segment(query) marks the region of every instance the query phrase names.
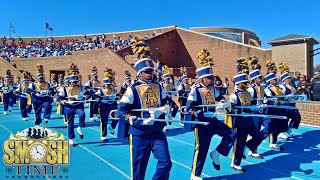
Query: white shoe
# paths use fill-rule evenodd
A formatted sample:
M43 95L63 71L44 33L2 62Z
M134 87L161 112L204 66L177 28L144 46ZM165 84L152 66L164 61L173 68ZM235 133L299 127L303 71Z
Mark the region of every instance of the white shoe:
M69 144L70 146L74 146L74 142L73 139L69 139Z
M101 137L101 140L104 141L106 140L106 137Z
M184 127L184 124L181 122L178 124L182 127Z
M249 150L248 155L254 158L260 159L264 159L262 155L261 157L261 155L257 153L252 153L254 152L250 151Z
M115 133L113 128L111 127L113 126L109 126L108 128L111 134L114 134Z
M22 118L23 122L24 121L28 120L26 118Z
M164 132L168 131L167 130L165 126L162 130Z
M278 144L271 144L268 146L272 149L277 150L283 150L283 148L278 146L276 145Z
M95 121L94 120L93 116L92 118L90 118L91 121Z
M48 119L44 119L44 121L47 125L48 122Z
M191 175L190 180L204 180L202 178L197 176Z
M79 128L78 126L77 131L79 135L80 139L83 139L83 134L80 126Z
M288 140L288 136L287 136L283 133L281 133L277 136L280 138L286 140Z
M4 115L7 115L7 111L4 111Z
M231 168L238 171L242 172L246 172L245 171L241 166L236 166L238 165L231 164Z

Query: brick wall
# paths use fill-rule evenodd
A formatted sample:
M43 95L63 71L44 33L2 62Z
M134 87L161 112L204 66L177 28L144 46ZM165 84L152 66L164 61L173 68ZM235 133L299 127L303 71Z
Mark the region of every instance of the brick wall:
M320 103L310 104L305 104L297 103L296 106L297 107L301 108L300 112L302 120L301 119L301 123L307 125L320 126Z
M190 31L179 28L176 29L182 41L180 45L184 47L178 49L178 57L181 59L191 59L195 67L198 68L201 66L197 59L197 54L201 49L206 48L210 52L215 64L213 70L216 75L220 76L221 79L228 78L230 83L233 76L237 74L235 62L237 58L242 57L257 56L262 65L262 74L265 74L266 70L265 65L266 60L271 58L271 51L260 48L242 44L231 41L226 40L219 38ZM188 53L184 53L186 49Z
M41 63L44 67L44 69L47 82L50 77L50 70L64 71L68 66L68 64L74 63L78 66L80 73L83 77L83 83L85 83L87 79L87 75L91 73L91 67L97 66L98 70L98 78L101 82L103 78L103 71L106 67L111 68L116 71L116 82L120 83L124 82L125 78L124 70L129 70L134 78L135 72L133 68L129 63L125 62L122 58L112 51L108 49L99 49L95 50L82 51L81 53L75 53L74 55L66 56L50 57L27 59L19 59L11 61L15 62L26 69L27 69L33 74L31 75L36 75L36 64Z
M286 44L288 45L283 44L280 46L273 46L272 49L272 59L276 64L278 68L279 64L285 62L288 66L290 68L290 72L292 72L299 71L300 73L307 74L306 69L306 43L297 43L293 44ZM280 75L280 71L278 71L278 75Z
M14 77L18 77L18 75L21 79L23 78L23 74L17 69L9 63L4 59L0 57L0 76L3 77L6 75L7 68L8 69L10 70L12 75L14 75Z

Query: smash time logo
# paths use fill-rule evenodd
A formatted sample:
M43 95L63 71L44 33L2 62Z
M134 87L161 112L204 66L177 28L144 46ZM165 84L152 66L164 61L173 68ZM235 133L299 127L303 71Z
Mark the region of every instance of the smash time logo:
M39 126L34 126L17 133L16 135L10 134L9 139L3 143L3 149L4 153L3 158L4 163L7 165L6 172L6 179L23 178L37 178L42 177L59 178L68 179L68 165L70 160L69 151L69 144L62 133L59 137L58 133L46 128Z

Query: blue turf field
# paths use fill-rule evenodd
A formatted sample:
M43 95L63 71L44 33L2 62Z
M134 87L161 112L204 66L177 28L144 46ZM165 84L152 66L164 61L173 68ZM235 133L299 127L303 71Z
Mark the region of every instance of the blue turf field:
M231 157L231 153L226 157L221 156L221 170L217 171L212 167L210 158L208 155L202 176L205 179L320 179L320 128L301 126L295 133L295 139L292 141L282 141L278 142L286 149L283 151L273 151L268 148L268 142L266 141L259 147L259 151L266 159L259 160L248 157L242 161L242 166L248 171L244 173L240 173L230 169ZM118 139L114 136L109 134L105 143L100 140L100 132L99 122L89 122L88 113L87 114L86 122L87 127L83 129L84 135L83 141L77 137L75 140L79 145L70 149L70 164L68 168L68 179L76 180L83 179L102 179L113 180L130 179L129 151L128 142L125 140ZM185 133L177 123L167 127L171 129L166 133L169 145L171 157L173 164L170 175L170 179L177 180L187 180L190 176L193 157L194 145L194 136L192 132ZM0 137L1 145L9 136L11 131L14 135L17 132L34 125L33 120L33 114L30 114L29 120L25 122L21 119L20 112L16 106L9 115L3 115L3 106L0 106ZM63 122L61 115L56 115L54 106L51 118L46 127L65 134L67 138L67 130ZM156 161L151 154L145 180L151 179L155 171ZM2 161L0 164L0 180L11 179L6 177L6 166ZM210 149L214 150L221 138L216 136L212 138ZM52 177L41 177L38 179L60 179Z

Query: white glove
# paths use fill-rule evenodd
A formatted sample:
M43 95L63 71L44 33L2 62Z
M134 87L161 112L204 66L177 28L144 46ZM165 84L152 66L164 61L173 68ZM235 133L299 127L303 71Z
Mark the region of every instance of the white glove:
M204 117L211 118L212 118L216 117L214 113L210 111L208 111L204 113Z
M64 100L60 101L61 104L64 105L66 104L66 100Z
M129 119L129 123L132 127L133 125L133 121L139 119L135 116L130 116Z
M148 118L144 120L143 119L143 124L146 125L153 125L155 121L153 119L155 118Z

